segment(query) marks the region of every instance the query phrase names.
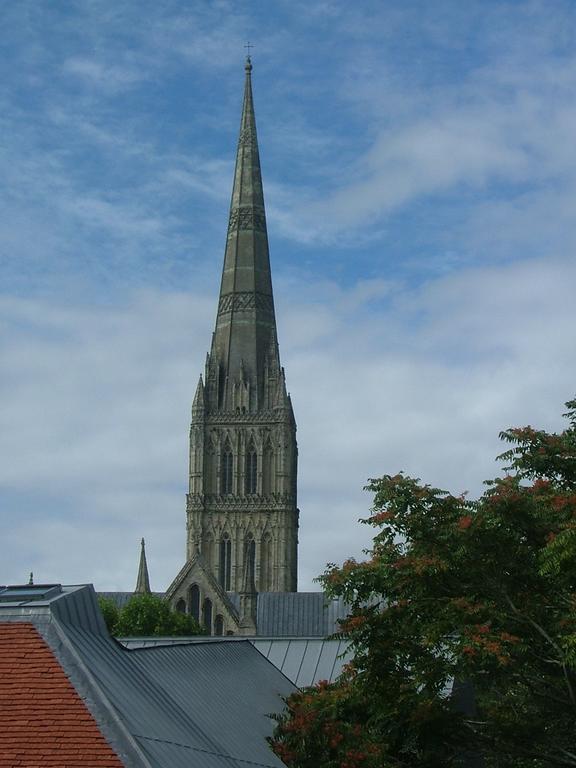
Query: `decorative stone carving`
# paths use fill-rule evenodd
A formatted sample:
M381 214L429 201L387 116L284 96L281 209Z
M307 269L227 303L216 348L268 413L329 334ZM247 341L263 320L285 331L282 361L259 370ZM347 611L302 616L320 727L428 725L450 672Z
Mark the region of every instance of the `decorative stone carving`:
M245 497L232 494L227 495L211 494L188 494L187 499L187 505L188 509L194 509L198 508L207 509L221 509L242 511L263 510L288 510L292 508L295 502L294 495L287 493L279 493L266 497L253 494Z
M257 148L256 141L256 136L254 132L251 127L247 127L242 129L240 133L238 145L239 150L242 148L249 146L253 146Z
M272 297L268 295L254 292L237 292L232 294L228 294L220 297L218 309L218 315L222 315L234 311L261 310L272 317L274 308Z
M266 223L264 210L259 210L254 207L248 208L234 208L230 213L228 229L228 238L238 230L253 230L262 232L266 232Z

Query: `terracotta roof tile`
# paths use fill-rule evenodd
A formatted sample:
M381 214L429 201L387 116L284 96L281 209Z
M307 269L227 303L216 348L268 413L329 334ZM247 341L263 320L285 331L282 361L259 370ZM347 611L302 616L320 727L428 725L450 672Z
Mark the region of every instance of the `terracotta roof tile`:
M22 622L0 623L0 724L0 768L46 768L51 765L60 768L123 768L123 764L99 731L97 724L70 682L49 647L32 624Z

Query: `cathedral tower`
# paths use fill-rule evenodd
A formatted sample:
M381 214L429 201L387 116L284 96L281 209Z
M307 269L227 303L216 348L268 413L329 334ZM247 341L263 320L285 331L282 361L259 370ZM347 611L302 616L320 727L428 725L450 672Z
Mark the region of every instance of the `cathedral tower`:
M252 64L248 56L245 66L245 84L243 105L224 260L215 329L206 363L204 379L200 377L192 407L190 444L189 491L187 498L187 562L197 559L224 592L244 592L246 568L250 569L257 592L296 591L298 515L296 492L297 457L296 424L279 357L262 182L251 83Z

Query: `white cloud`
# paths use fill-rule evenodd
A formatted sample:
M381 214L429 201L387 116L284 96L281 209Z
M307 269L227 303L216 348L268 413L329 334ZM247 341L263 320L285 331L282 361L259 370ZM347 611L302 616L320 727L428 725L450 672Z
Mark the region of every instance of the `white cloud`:
M563 146L563 134L575 127L572 114L559 114L554 105L545 101L526 107L516 100L512 104L480 103L442 108L429 115L389 129L381 134L367 153L360 157L355 169L343 169L334 192L299 213L311 227L322 221L328 233L338 232L363 223L372 217L385 215L423 196L450 190L495 187L499 184L540 183L547 176L574 174L574 169L566 158L560 164L552 147ZM553 115L551 122L548 108Z
M576 182L574 50L567 34L574 16L568 4L534 2L520 8L499 4L408 4L284 3L264 17L221 0L203 8L141 3L120 4L91 0L69 14L45 9L41 25L25 1L8 11L14 77L0 91L3 138L2 280L19 293L1 300L0 319L3 327L0 448L1 512L9 521L2 580L21 580L32 567L40 578L68 581L94 580L101 589L133 586L140 535L147 537L153 582L163 589L180 566L184 553L184 500L189 407L209 342L215 300L206 298L205 286L220 272L220 235L216 256L212 227L225 227L233 145L240 94L242 47L247 36L256 42L255 86L273 254L275 236L307 246L274 269L282 353L299 425L301 469L301 587L306 589L325 562L359 554L371 535L356 523L370 503L361 489L368 476L405 469L433 484L478 493L481 480L496 471L497 432L507 425L529 421L558 429L563 401L574 394L573 304ZM334 271L334 249L347 249L343 274ZM41 295L49 276L52 298L17 298ZM395 278L398 273L418 280L417 287ZM327 280L314 279L324 258ZM134 285L152 285L148 293L135 294ZM418 233L420 244L400 263ZM368 268L354 266L360 251Z
M461 233L459 248L474 250L469 227L485 207L512 209L512 220L500 215L499 234L509 242L508 255L521 238L521 230L549 229L548 211L556 204L570 207L576 185L576 151L570 138L576 128L576 115L571 98L576 84L573 47L560 43L571 10L560 2L553 13L540 2L512 11L508 6L475 6L462 13L451 3L417 12L411 7L374 8L373 25L367 25L364 8L341 10L340 26L352 31L350 44L339 62L337 81L341 120L333 120L324 152L306 148L306 143L289 144L301 164L316 172L298 185L273 186L273 219L285 236L306 244L323 243L350 247L355 237L373 235L375 226L428 202L433 217L435 204L446 201L458 215L448 222L452 239ZM418 58L410 63L393 55L406 56L419 41L423 46ZM322 120L307 111L308 130L313 138ZM455 70L443 71L444 57L451 57ZM321 98L322 83L316 82L317 92L308 98ZM540 204L525 206L525 195ZM390 39L390 51L381 41Z
M123 90L146 78L142 69L134 66L126 66L105 64L97 59L75 56L66 60L62 66L65 73L88 81L89 85L111 91Z
M571 397L576 368L573 333L576 316L570 288L576 279L574 262L551 260L467 272L437 279L419 289L375 283L338 291L312 285L291 287L289 297L280 292L282 355L299 427L301 534L300 539L301 589L315 588L311 581L328 561L340 561L370 544L370 530L356 523L369 508L370 498L361 491L368 477L403 469L441 487L478 494L482 480L495 474L499 429L528 422L558 430L563 401ZM2 303L4 340L2 398L0 461L4 491L3 511L11 521L3 578L21 581L23 564L41 577L69 581L94 580L99 588L132 588L140 535L146 535L155 589L166 588L184 558L184 505L189 407L209 343L214 300L204 295L149 292L120 307L87 308L13 299ZM362 296L383 300L370 314L358 310ZM308 305L308 296L321 297Z

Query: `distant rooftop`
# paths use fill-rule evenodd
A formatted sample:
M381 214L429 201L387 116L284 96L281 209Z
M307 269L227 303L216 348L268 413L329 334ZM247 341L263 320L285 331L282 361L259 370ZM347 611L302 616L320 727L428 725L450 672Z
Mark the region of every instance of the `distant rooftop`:
M276 637L281 638L327 638L339 631L338 619L346 617L349 612L349 607L341 598L331 599L324 592L260 592L257 597L257 636L268 638ZM134 592L98 592L99 596L112 600L120 609L134 596ZM229 591L228 596L233 605L238 609L240 604L240 594ZM163 598L164 593L153 593Z

